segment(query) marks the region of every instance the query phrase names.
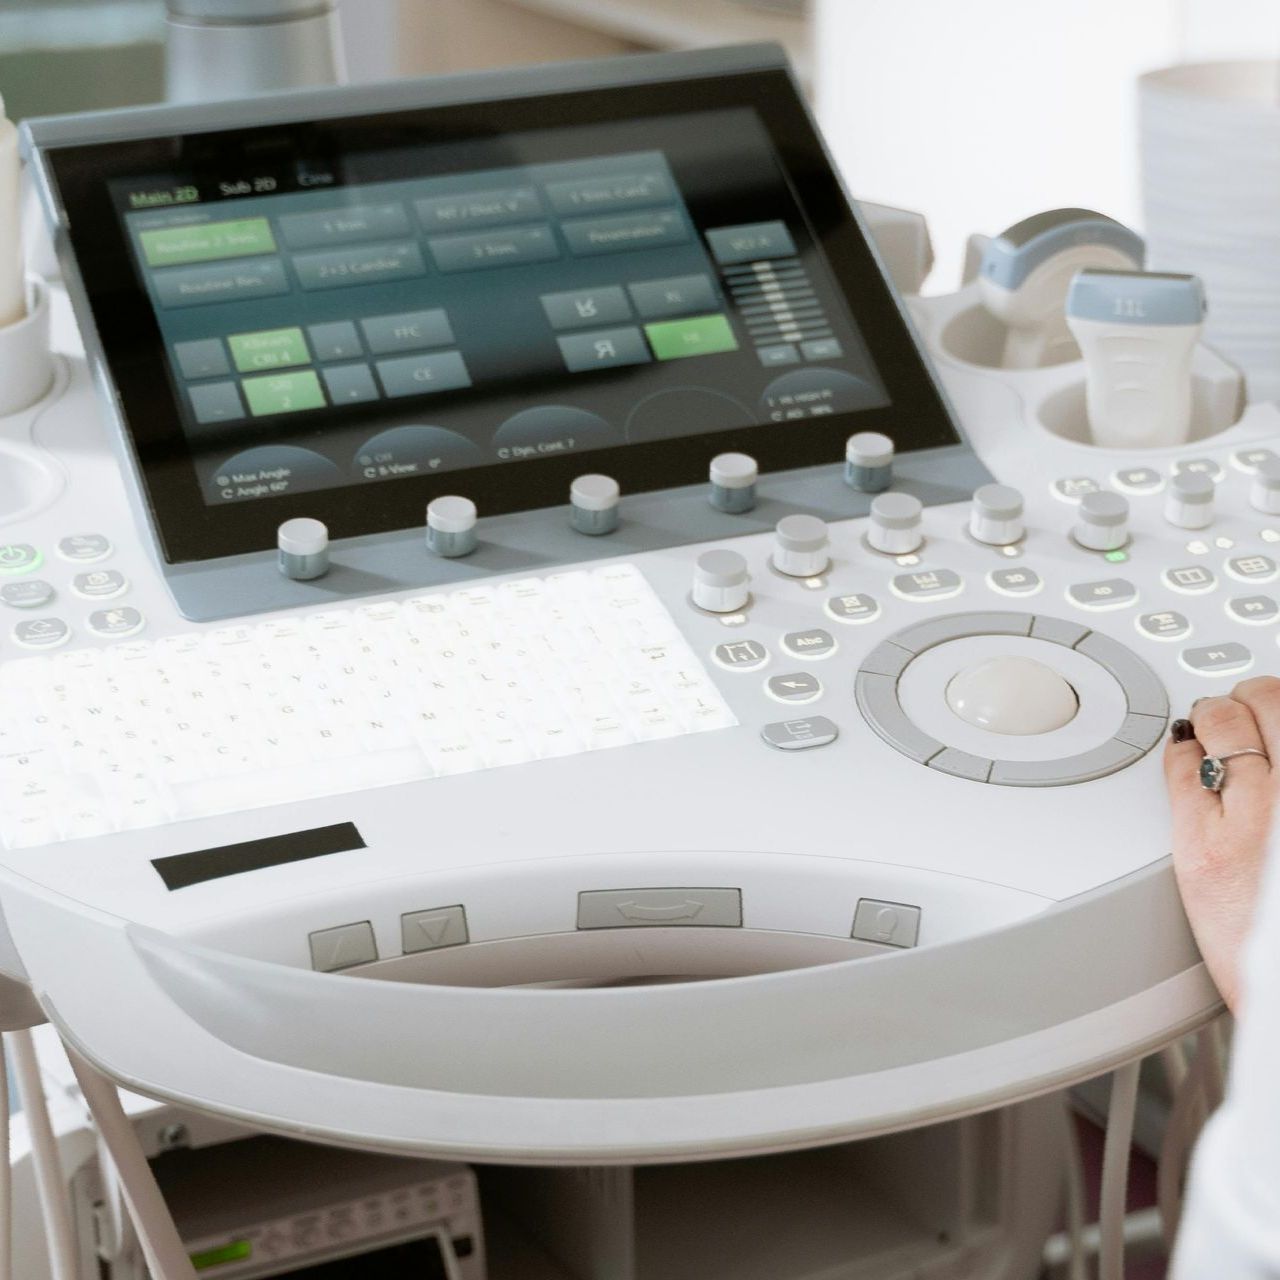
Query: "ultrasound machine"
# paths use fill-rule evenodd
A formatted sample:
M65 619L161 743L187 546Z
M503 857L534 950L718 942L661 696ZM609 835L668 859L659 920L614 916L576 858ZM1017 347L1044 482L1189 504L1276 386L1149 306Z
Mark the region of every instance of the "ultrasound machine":
M9 1007L49 1021L83 1067L159 1104L264 1134L401 1157L592 1173L806 1151L966 1117L1053 1093L1153 1052L1220 1011L1180 907L1169 862L1160 748L1171 715L1275 660L1280 416L1269 403L1240 408L1240 377L1208 349L1195 351L1189 442L1127 451L1090 442L1079 352L1034 368L1001 367L1005 333L974 279L953 296L903 299L839 179L779 50L754 46L30 121L23 136L61 259L64 286L36 285L63 343L49 394L0 424L0 963ZM211 1274L257 1275L217 1243L199 1252Z

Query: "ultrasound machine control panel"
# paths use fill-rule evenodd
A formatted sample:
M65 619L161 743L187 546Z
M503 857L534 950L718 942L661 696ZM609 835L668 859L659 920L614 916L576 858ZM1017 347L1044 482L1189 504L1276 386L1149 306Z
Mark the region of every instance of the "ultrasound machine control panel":
M1084 1078L1199 1023L1217 1008L1171 883L1158 748L1172 713L1242 672L1274 667L1280 523L1259 495L1280 420L1267 405L1184 447L1128 453L1090 446L1049 421L1085 395L1080 363L1005 372L955 354L978 295L901 302L838 179L779 51L756 47L33 122L26 131L81 335L47 401L0 424L12 500L0 513L0 963L89 1061L135 1089L269 1128L408 1153L531 1161L655 1160L782 1149L960 1113Z

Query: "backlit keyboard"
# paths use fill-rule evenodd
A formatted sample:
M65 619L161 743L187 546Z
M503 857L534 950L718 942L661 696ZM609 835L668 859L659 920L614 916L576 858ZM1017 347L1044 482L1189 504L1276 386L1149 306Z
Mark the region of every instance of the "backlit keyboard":
M736 720L662 604L637 569L626 564L379 602L348 610L279 617L264 623L173 635L150 643L126 642L0 665L0 843L13 849L408 781L541 760L731 726Z

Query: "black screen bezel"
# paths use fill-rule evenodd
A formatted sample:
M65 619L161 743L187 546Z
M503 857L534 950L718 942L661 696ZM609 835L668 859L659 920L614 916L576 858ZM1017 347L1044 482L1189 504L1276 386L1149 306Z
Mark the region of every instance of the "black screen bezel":
M322 519L337 539L419 526L426 501L462 488L486 516L561 505L573 477L599 470L614 476L627 493L702 483L711 457L729 449L751 453L766 473L838 460L850 430L877 430L894 437L902 451L961 443L961 436L858 224L790 77L780 69L316 120L49 149L47 161L68 219L70 241L90 305L162 553L172 565L274 548L278 523L300 514ZM542 129L744 107L756 110L837 285L849 304L890 399L889 405L805 420L802 430L781 430L770 424L475 468L214 506L206 505L170 386L162 339L148 295L136 275L122 222L108 191L113 179L192 168L196 157L213 157L227 174L285 142L305 154L334 155L353 149L382 150Z

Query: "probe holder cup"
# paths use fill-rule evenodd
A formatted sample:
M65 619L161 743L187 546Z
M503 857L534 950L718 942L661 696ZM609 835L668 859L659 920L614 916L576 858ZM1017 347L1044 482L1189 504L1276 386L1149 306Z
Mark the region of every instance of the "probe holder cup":
M15 414L32 406L50 390L54 376L54 364L50 346L50 293L43 280L33 277L28 279L28 312L23 318L0 328L0 418Z

